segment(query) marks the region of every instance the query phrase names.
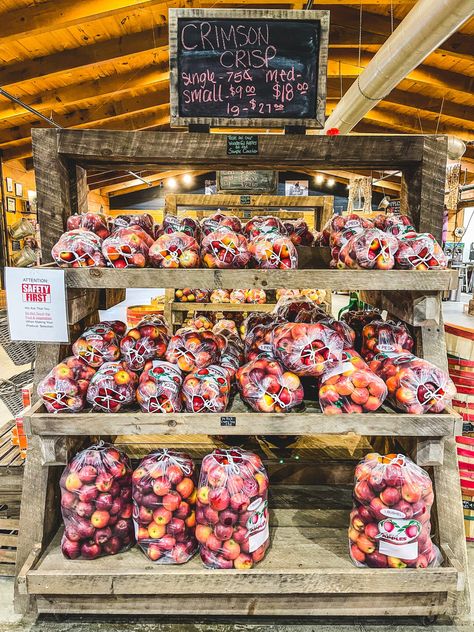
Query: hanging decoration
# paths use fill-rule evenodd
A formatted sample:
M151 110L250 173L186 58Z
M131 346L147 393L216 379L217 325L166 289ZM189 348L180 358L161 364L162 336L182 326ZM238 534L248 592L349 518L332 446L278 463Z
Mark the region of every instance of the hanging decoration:
M371 204L372 202L372 178L363 176L353 176L350 180L348 198L348 204L347 211L350 212L358 211L367 212L371 212L372 208Z

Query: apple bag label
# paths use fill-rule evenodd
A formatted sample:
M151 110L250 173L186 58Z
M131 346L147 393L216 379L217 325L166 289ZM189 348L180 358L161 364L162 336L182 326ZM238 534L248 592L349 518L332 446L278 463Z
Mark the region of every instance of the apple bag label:
M418 540L421 533L421 523L413 519L401 519L389 518L379 522L378 527L378 533L376 538L379 542L379 552L385 555L402 559L412 560L417 558L419 553Z
M11 341L24 341L40 343L69 343L69 333L68 329L65 278L64 270L43 268L39 269L6 267L5 272L5 282L8 310L8 321Z
M247 521L249 553L252 553L265 543L269 538L269 526L267 516L267 502L261 498L257 498L254 502L250 504L247 511L252 512L252 514Z

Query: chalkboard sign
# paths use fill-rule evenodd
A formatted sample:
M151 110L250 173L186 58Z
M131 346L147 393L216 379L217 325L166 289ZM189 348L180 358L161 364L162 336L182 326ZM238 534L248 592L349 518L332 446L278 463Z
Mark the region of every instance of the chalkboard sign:
M325 119L326 83L329 11L237 10L200 9L169 9L170 69L170 94L171 126L198 124L212 126L261 127L303 126L323 128Z
M227 135L227 155L258 155L258 135L236 134Z
M218 171L216 174L218 192L225 193L238 194L248 192L254 194L263 194L261 193L273 194L277 192L278 176L277 171L257 170L249 171Z

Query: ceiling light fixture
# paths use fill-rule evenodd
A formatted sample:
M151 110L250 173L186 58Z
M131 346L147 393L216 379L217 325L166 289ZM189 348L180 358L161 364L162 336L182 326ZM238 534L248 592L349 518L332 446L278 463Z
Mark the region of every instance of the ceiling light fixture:
M334 187L336 182L334 178L328 178L326 185L330 188Z

